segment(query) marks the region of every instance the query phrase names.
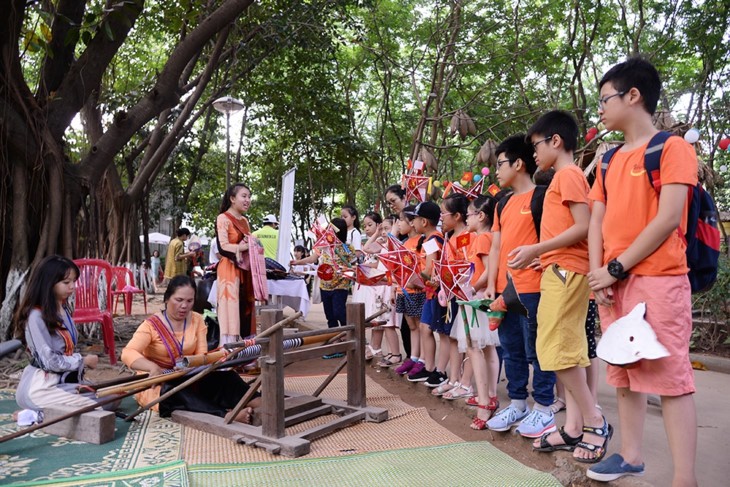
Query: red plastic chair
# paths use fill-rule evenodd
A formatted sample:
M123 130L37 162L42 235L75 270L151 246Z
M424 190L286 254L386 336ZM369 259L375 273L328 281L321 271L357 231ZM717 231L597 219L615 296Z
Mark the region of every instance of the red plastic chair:
M126 315L131 315L132 300L134 294L142 294L144 302L145 315L147 312L146 292L134 286L134 279L132 271L126 267L116 266L112 268L115 285L112 295L114 298L114 315L117 311L118 303L120 297L124 296L124 306Z
M79 259L74 261L79 268L80 274L76 283L75 300L75 306L73 317L74 323L83 323L100 322L105 349L109 355L110 363L114 366L117 362L115 346L111 300L112 300L111 285L113 277L111 265L104 260L96 259ZM106 309L100 309L99 296L99 285L103 276L105 280L104 290L106 298Z

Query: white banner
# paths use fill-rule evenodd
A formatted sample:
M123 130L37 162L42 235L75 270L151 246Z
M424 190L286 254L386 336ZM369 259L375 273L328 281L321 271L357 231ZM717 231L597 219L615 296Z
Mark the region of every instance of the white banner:
M292 168L282 176L282 190L280 202L279 219L279 229L277 255L277 261L288 269L291 258L291 245L293 218L293 201L295 182L295 176L296 168Z

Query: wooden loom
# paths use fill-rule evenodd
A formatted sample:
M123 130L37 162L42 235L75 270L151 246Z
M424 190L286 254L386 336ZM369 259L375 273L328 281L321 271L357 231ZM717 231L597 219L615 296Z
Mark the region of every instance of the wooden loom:
M225 418L202 413L175 410L172 414L172 421L244 444L266 449L270 453L293 457L309 454L312 440L363 420L370 422L382 422L388 419L388 411L382 408L368 407L366 403L365 368L364 352L366 323L363 303L349 303L347 307L347 326L335 329L346 334L345 341L323 345L307 349L283 352L283 331L280 327L267 340L261 340L262 350L259 360L261 374L235 409ZM286 393L284 387L284 367L292 363L344 351L347 356L310 396L292 392ZM256 412L256 419L260 418L260 424L249 425L231 421L252 397L259 384L262 390L262 405ZM318 397L343 367L347 367L347 397L346 401ZM287 435L284 428L324 415L337 415L337 419L292 435ZM271 326L276 322L277 310L263 310L261 315L262 329ZM328 329L301 333L300 335L314 336L329 334L334 330Z

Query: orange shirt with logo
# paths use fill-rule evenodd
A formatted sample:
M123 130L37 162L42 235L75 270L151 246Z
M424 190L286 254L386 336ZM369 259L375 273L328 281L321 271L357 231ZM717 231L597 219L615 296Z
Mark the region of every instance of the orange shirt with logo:
M492 241L492 234L488 232L480 234L472 233L471 240L467 253L468 257L468 260L474 264L474 272L471 279L471 284L474 285L484 272L485 268L482 258L484 256L488 256L490 252Z
M658 213L659 195L649 183L644 164L644 154L648 144L627 152L617 151L610 163L604 183L601 171L598 169L596 180L589 194L590 199L607 204L602 227L604 253L603 257L604 263L616 258L630 246L641 232ZM686 230L688 199L685 203L679 230L673 232L652 254L630 269L631 274L651 276L687 274L688 270L683 239L679 232L683 235ZM694 148L680 137L671 137L665 142L660 162L661 184L683 184L691 187L697 184L698 163Z
M540 293L540 285L541 273L529 268L525 269L514 269L507 266L509 252L522 245L530 245L538 243L531 210L531 200L534 190L511 197L504 208L500 219L499 213L495 210L495 217L492 232L500 232L499 265L496 284L496 292L501 293L507 285L506 272L510 271L517 293Z
M541 221L540 241L546 241L555 237L569 229L575 222L570 209L570 203L580 203L589 204L588 195L590 188L582 171L576 165L570 165L556 172L546 192L543 207L543 215ZM557 264L567 270L585 275L589 272L588 247L586 238L570 246L556 249L545 253L540 256L541 265L545 268L553 264Z

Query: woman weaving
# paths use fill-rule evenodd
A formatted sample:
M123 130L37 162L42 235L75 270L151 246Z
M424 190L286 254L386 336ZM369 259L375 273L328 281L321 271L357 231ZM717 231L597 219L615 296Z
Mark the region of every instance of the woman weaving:
M207 353L206 326L201 314L192 311L195 295L195 283L189 276L178 275L171 280L164 295L164 309L150 317L141 324L128 344L123 350L121 359L129 367L139 372L147 372L151 376L159 375L181 366L183 356ZM214 372L151 408L159 411L161 417L169 417L174 410L183 410L207 413L222 417L237 404L250 387L232 370ZM153 387L135 395L137 402L143 406L153 401L166 391L186 380L184 376ZM251 407L243 409L236 417L237 422L251 423L252 410L260 404L260 397L256 397L249 403Z

